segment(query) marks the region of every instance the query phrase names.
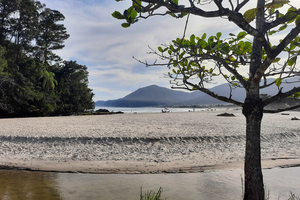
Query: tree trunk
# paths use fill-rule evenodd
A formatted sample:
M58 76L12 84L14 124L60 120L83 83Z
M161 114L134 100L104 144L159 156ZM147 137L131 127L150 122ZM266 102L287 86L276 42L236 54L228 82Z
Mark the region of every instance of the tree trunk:
M257 96L255 97L247 97L245 101L243 109L243 113L246 118L246 143L245 160L244 173L245 179L245 183L244 200L264 200L264 189L262 172L261 167L261 155L260 140L261 122L263 115L263 107L262 100Z

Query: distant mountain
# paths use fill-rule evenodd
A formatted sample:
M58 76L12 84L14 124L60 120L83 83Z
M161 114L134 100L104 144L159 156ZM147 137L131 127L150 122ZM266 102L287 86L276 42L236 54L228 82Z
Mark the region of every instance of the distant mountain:
M156 85L152 85L142 88L140 88L132 93L120 99L114 100L102 101L98 101L94 104L97 106L120 107L139 107L156 106L175 105L179 102L187 101L200 95L201 95L201 92L195 92L191 93L175 90L168 89L163 87L160 87Z
M152 85L139 89L121 99L127 100L144 101L151 101L160 102L164 104L167 103L174 103L182 101L185 101L197 96L198 95L200 94L195 93L189 93L177 90L173 90L162 87L160 87L156 85Z
M139 107L162 106L180 106L203 105L208 105L227 104L208 95L202 92L198 91L192 92L190 93L177 90L173 90L155 85L151 85L146 87L140 88L124 97L116 100L101 101L97 101L94 106L109 107ZM230 89L229 85L225 83L214 87L209 90L221 96L229 97L230 93ZM246 96L245 90L242 88L236 88L231 91L231 98L238 101L243 102ZM267 88L261 89L261 94L276 95L279 90L275 84ZM299 80L295 78L287 80L291 84L281 83L284 88L283 92L291 89L296 86L299 86L299 83L292 83ZM268 83L274 82L276 79L268 79Z

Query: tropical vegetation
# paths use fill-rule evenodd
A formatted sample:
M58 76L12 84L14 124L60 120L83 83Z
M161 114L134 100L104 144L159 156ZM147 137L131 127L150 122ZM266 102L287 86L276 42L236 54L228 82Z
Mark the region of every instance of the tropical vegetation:
M46 8L46 5L38 1L30 0L1 0L0 3L0 117L44 116L55 115L68 115L94 108L94 103L92 99L94 95L88 85L88 74L87 67L79 64L75 61L64 61L54 52L64 48L64 41L68 39L69 35L65 27L62 22L65 18L63 14L56 10Z

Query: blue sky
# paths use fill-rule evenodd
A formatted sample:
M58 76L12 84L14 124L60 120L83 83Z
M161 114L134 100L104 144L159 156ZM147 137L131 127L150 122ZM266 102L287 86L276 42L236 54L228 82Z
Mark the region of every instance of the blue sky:
M154 84L164 87L170 88L169 79L163 77L169 70L165 67L146 67L132 58L133 56L141 60L154 61L155 57L148 54L149 50L148 46L155 49L162 44L168 43L172 40L182 36L185 23L185 19L177 19L167 16L163 17L157 16L139 22L126 29L121 27L122 20L114 19L111 15L115 10L122 11L129 7L132 2L130 0L119 2L112 0L39 0L49 8L60 11L66 18L64 22L70 37L65 43L65 48L56 52L65 60L75 60L80 64L88 66L89 76L89 87L93 89L95 96L94 100L109 100L121 98L139 88ZM218 18L210 19L206 19L198 17L191 17L187 32L187 36L192 34L199 35L206 33L209 35L215 35L218 31L222 32L224 37L231 33L235 33L240 31L234 24L225 19ZM291 0L292 5L300 7L300 0ZM221 79L215 81L219 83L224 83Z

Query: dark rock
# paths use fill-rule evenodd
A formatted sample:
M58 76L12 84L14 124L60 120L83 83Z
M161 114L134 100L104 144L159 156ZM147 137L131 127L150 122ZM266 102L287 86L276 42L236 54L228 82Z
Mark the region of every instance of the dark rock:
M110 112L106 109L99 109L95 111L98 112L108 112L106 113Z
M290 120L300 120L300 119L296 118L298 117L294 117Z
M281 115L289 115L289 113L281 113Z
M216 116L221 116L230 117L234 117L235 115L231 113L225 113L227 112L219 114Z

